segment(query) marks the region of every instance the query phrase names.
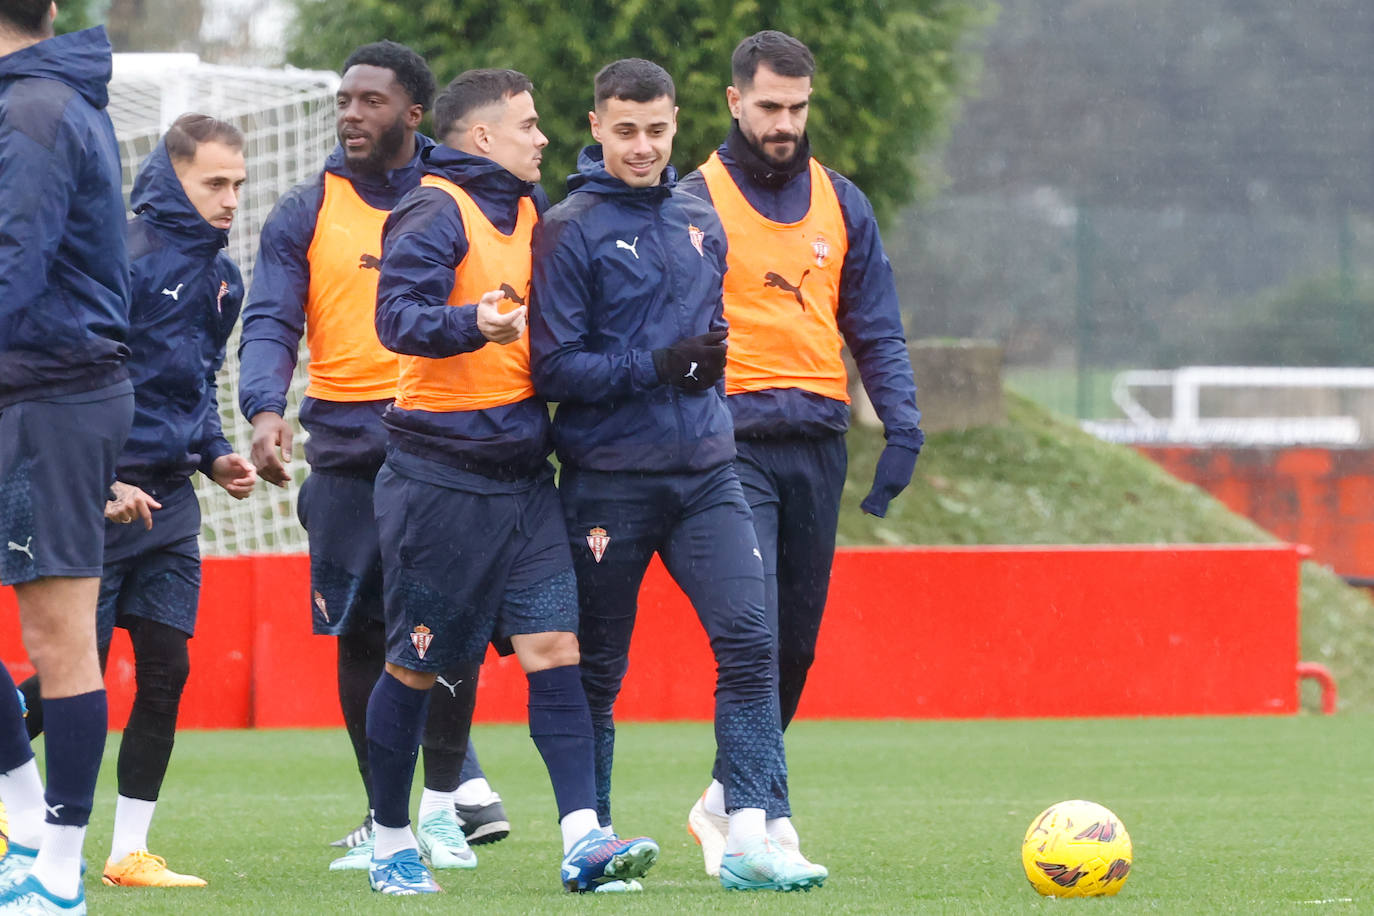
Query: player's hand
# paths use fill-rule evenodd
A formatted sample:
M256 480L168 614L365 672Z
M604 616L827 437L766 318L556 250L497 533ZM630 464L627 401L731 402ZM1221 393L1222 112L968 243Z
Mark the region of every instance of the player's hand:
M668 347L654 350L652 354L654 365L659 378L663 383L689 391L702 391L713 387L725 373L727 331L716 331L705 334L681 339Z
M257 480L257 475L253 466L241 456L235 453L218 457L212 464L211 473L212 479L235 499L244 499L250 494Z
M910 484L919 452L914 449L899 445L889 444L884 447L878 461L872 488L860 505L863 512L879 517L885 517L889 502Z
M104 509L105 519L121 524L129 524L137 518L141 518L146 529L150 530L153 526L152 511L162 508L161 504L140 488L116 480L110 489L115 497L107 502Z
M500 312L499 304L507 297L501 290L493 290L483 294L476 306L477 324L478 329L488 341L504 345L520 339L526 329L527 308L523 305L505 313Z
M290 426L281 415L270 411L261 411L251 418L253 432L250 455L258 474L265 480L279 487L285 487L290 478L289 470L286 466L291 460L293 434Z

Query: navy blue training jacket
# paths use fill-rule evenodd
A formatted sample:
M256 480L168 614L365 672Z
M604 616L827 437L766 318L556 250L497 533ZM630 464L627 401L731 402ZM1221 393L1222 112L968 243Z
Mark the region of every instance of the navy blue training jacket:
M391 210L410 191L417 187L422 176L421 155L434 141L416 133L417 155L406 165L381 175L355 174L349 169L343 147L337 146L327 159L322 173L294 187L278 200L262 229L259 252L244 310L240 349L239 403L242 414L249 420L262 410L283 415L301 340L305 331L305 304L311 275L308 255L324 193L324 171L347 178L362 199L373 208ZM312 469L375 474L385 458L386 432L379 421L388 401L336 402L308 398L301 404L300 421L310 434L305 453Z
M377 335L384 346L399 353L437 359L474 351L489 343L477 328L475 303L456 307L446 304L455 284L455 268L468 253L468 239L459 208L450 195L439 188L420 187L407 194L386 220L376 316ZM443 412L389 408L384 417L392 445L413 454L497 479L522 478L541 471L551 450L547 406L536 396L511 404L479 410ZM423 156L425 171L453 182L465 190L496 229L507 235L515 230L521 198L533 196L537 210L543 210L548 200L536 184L521 180L492 160L439 145L426 150Z
M221 430L215 375L223 361L227 341L238 317L245 293L240 271L224 251L229 233L211 226L188 200L162 142L143 164L131 191L134 216L126 226L132 274L132 296L129 370L135 389L135 414L131 431L117 464L117 476L122 481L164 492L199 470L209 477L214 460L233 451Z
M858 366L861 380L884 426L887 442L919 451L924 441L916 399L916 391L891 264L885 253L870 201L856 185L832 169L826 168L838 198L848 237L847 253L841 272L837 324ZM850 423L847 404L803 389L770 389L733 394L727 399L735 421L736 434L740 439L826 436L844 432ZM717 154L750 205L766 218L781 223L797 222L806 216L811 200L810 172L804 169L777 187L756 181L734 150L744 140L736 128ZM710 203L710 192L700 171L694 171L681 181L680 188Z
M600 146L588 146L579 156L579 172L569 178L569 197L549 210L535 232L530 326L532 370L536 390L548 400L560 402L553 423L554 442L561 462L589 469L674 472L703 470L735 458L733 427L721 383L703 392L688 392L661 383L653 366L652 351L684 338L724 329L722 283L726 265L726 238L711 206L676 187L671 166L657 187L631 188L605 171ZM692 227L702 232L700 252L693 242Z
M129 306L128 263L122 229L125 218L118 147L106 108L112 63L110 43L102 26L44 40L0 58L0 407L20 401L97 389L125 378Z

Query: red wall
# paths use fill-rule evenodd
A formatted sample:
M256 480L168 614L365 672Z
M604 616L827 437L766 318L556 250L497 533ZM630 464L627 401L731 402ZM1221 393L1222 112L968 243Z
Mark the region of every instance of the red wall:
M799 714L815 718L1061 717L1131 715L1287 713L1297 710L1298 555L1289 545L1242 546L913 548L839 551L819 652ZM180 720L186 728L331 726L341 724L335 689L334 640L309 634L307 560L295 555L207 559L198 633L191 643L192 672ZM713 666L705 636L681 593L656 562L644 584L631 664L617 713L622 720L709 719L712 708ZM525 720L525 681L515 660L492 658L483 670L478 719L514 722ZM114 728L126 719L134 675L125 637L118 630L107 677ZM12 590L0 590L0 656L17 680L31 673L20 645Z
M1182 446L1137 446L1139 451L1179 478L1205 490L1235 512L1248 517L1283 540L1311 546L1314 559L1344 575L1374 578L1374 449L1276 448L1233 448Z

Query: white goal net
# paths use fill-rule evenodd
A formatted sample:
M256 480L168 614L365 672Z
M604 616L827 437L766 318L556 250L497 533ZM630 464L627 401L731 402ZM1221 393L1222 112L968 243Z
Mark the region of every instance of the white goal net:
M126 200L136 172L172 121L183 112L196 111L234 123L244 132L248 178L230 239L229 251L248 283L251 279L260 230L277 199L290 188L317 173L335 143L334 98L339 78L331 72L215 66L203 63L194 54L116 54L110 90L110 114L120 146ZM298 426L293 466L297 477L285 491L261 482L251 497L237 502L199 474L195 479L203 511L201 547L206 556L305 550L305 538L294 513L295 492L306 471ZM237 334L235 330L219 380L219 401L225 433L233 447L246 456L252 432L237 410ZM288 398L288 417L294 421L305 381L299 371Z

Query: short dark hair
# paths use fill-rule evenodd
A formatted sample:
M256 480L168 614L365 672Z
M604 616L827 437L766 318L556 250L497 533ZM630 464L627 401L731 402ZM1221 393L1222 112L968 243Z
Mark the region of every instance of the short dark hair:
M435 137L442 139L460 122L475 110L501 101L524 92L533 93L534 87L529 78L518 71L507 69L472 69L464 72L452 80L436 98L434 104Z
M594 81L594 107L598 107L605 101L612 98L635 102L648 102L664 96L675 101L675 87L671 76L660 66L648 60L637 58L628 58L615 61L603 67L596 75Z
M50 29L50 22L48 15L52 0L0 0L0 26L8 26L10 30L21 33L26 36L48 36Z
M404 88L413 104L419 104L423 110L428 111L433 101L436 89L436 81L424 59L409 47L389 40L383 40L356 48L346 60L341 72L345 73L354 66L367 65L391 70L399 84Z
M731 65L733 82L737 88L747 88L752 85L759 66L764 64L777 75L787 77L812 77L815 72L814 56L804 43L788 34L775 30L763 30L742 40L732 54Z
M233 124L199 113L186 113L179 116L163 136L169 157L174 161L188 162L194 160L199 145L206 142L218 142L232 149L242 150L244 142L243 132Z

